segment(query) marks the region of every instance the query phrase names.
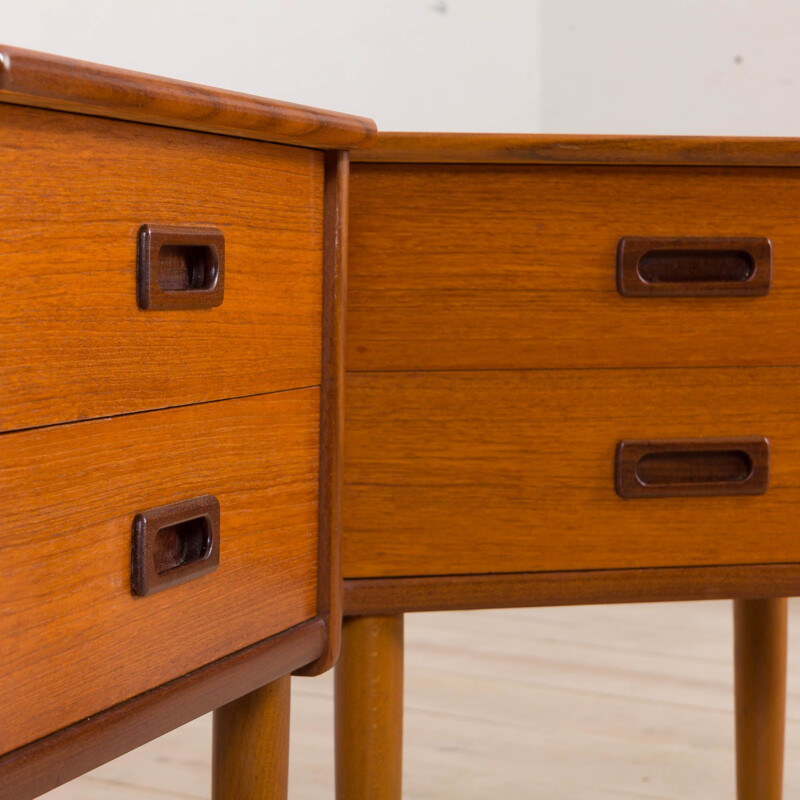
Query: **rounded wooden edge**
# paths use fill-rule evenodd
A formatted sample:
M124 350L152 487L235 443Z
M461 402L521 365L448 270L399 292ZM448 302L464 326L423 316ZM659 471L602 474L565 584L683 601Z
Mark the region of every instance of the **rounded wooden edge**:
M4 797L12 797L16 800L30 800L165 733L263 686L318 658L325 646L326 626L322 620L315 618L198 669L170 682L4 755L0 756L0 783Z
M759 597L786 597L800 595L800 564L752 565L655 568L532 573L345 579L344 584L344 616L397 614L406 612L521 607L750 598Z
M370 119L273 100L32 51L0 45L0 101L223 134L287 144L329 149L368 146L376 137L376 124Z
M353 153L353 162L484 164L569 164L604 165L796 166L800 166L800 138L700 137L662 136L588 135L381 132L370 150Z
M330 669L337 659L340 645L342 618L341 541L341 512L343 477L344 385L345 302L347 270L349 152L325 153L325 197L323 263L323 328L320 425L318 600L317 612L327 623L327 647L318 660L294 673L303 676L315 676Z

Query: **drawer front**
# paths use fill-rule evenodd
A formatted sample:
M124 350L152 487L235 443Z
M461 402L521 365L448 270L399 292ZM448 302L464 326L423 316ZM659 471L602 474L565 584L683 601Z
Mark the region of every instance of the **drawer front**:
M3 176L3 228L0 239L4 289L0 312L0 431L320 384L324 164L318 151L0 104L0 164ZM224 297L217 307L141 310L137 303L137 235L141 226L218 228L224 236Z
M345 445L345 485L343 515L343 570L349 578L793 562L800 562L797 522L800 508L800 368L719 368L680 370L574 370L348 375ZM767 437L770 449L769 486L764 494L735 496L639 497L623 499L615 492L615 457L619 441L694 439L707 437Z
M4 724L0 730L0 752L5 752L317 615L319 412L319 389L309 389L8 434L0 438L0 483L3 487L4 511L0 526L3 578L0 588L2 660L0 695ZM131 529L137 513L204 495L213 495L220 505L219 566L213 571L143 597L131 594Z
M354 164L352 172L347 348L348 371L614 366L714 366L800 363L800 233L796 210L800 204L800 171L796 169L726 168ZM765 296L689 297L621 296L616 283L617 245L622 237L676 238L765 237L772 240L774 263L772 286Z

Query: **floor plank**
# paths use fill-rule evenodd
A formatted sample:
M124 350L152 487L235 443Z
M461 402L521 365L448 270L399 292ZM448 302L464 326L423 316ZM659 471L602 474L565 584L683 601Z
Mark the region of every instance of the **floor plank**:
M733 796L732 625L730 602L702 602L415 614L407 617L404 797L408 800L483 800L488 797L575 800L706 800ZM209 797L210 717L205 717L44 796L50 800L182 800ZM322 800L333 797L332 675L293 680L290 794L292 800ZM785 797L800 797L800 600L790 601L789 692Z

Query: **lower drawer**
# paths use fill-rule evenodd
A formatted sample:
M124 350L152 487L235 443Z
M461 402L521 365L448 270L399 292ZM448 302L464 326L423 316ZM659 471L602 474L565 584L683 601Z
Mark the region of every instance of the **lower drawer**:
M317 615L317 528L319 441L319 390L314 388L3 435L0 439L0 474L4 503L0 532L3 578L0 584L1 707L0 752L5 752ZM218 569L145 597L131 594L131 528L136 513L206 494L216 496L220 509Z
M348 578L792 562L800 562L797 520L800 516L800 368L724 368L716 369L626 369L354 374L347 375L343 530L343 574ZM615 454L619 440L763 436L770 442L770 481L765 494L749 496L670 497L622 499L615 491Z

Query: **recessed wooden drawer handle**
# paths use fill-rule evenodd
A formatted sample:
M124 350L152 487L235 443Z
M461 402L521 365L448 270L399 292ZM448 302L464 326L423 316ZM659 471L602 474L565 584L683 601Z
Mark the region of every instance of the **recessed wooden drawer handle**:
M763 494L767 490L769 478L769 441L763 437L721 438L698 439L622 441L617 446L615 480L617 493L624 498Z
M219 563L220 511L218 500L209 494L188 500L159 507L137 514L133 523L131 557L131 587L134 594L144 596L206 574L216 569Z
M617 284L619 293L626 296L721 296L759 296L767 294L771 285L772 262L772 246L769 238L666 238L626 237L619 240L617 255Z
M224 291L224 234L216 228L174 227L142 225L138 237L138 260L137 295L139 307L146 310L190 309L215 307L222 303Z

